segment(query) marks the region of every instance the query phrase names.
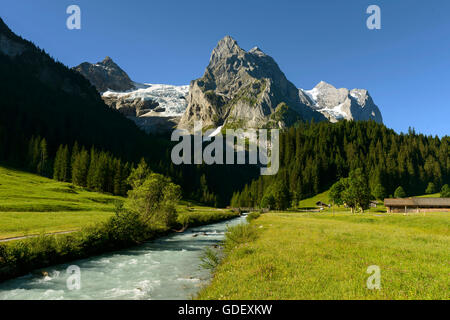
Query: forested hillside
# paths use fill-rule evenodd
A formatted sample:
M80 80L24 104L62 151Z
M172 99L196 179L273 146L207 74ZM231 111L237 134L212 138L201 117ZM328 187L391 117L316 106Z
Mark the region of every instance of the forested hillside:
M280 170L276 176L261 177L245 187L242 192L233 194L232 206L253 207L259 206L264 195L272 194L277 201L277 207L281 209L297 205L299 201L324 191L340 178L347 177L352 169L362 168L367 177L372 193L385 193L377 197L393 195L397 187L402 186L408 195L424 194L430 181L439 189L450 182L450 155L449 151L450 137L439 138L417 134L411 129L408 134L398 134L382 125L374 122L353 122L343 121L335 124L327 123L308 124L303 123L289 129L280 135Z
M94 87L84 77L52 59L49 55L29 42L15 35L0 20L0 32L2 38L6 36L11 46L21 46L21 54L13 55L0 54L0 159L16 162L23 161L28 141L32 135L46 137L49 153L54 154L59 144L67 144L72 145L76 142L87 147L94 145L131 160L141 156L144 149L149 156L161 149L162 141L152 141L129 120L105 105Z
M195 166L174 166L169 158L172 145L169 139L151 136L140 130L132 121L105 105L97 91L83 76L58 62L32 43L14 34L0 19L0 39L3 43L0 52L0 161L9 165L65 181L72 181L72 162L68 165L67 158L83 158L75 164L83 163L83 170L92 170L88 173L82 172L80 185L89 187L95 190L123 194L127 187L123 177L127 171L144 157L152 170L168 175L183 188L183 192L186 197L213 205L226 205L233 191L241 187L253 177L245 166L220 167ZM62 148L66 166L61 167L61 157L56 152ZM120 176L121 181L114 184L113 180ZM224 179L236 175L239 179ZM91 172L95 172L97 178L91 177ZM57 161L55 173L54 168L55 157ZM92 180L88 184L87 175Z

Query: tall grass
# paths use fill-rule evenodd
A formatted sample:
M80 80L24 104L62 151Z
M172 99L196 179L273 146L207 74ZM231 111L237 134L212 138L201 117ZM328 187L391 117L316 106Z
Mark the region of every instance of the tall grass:
M371 213L360 215L345 213L315 213L271 212L261 216L256 222L246 226L238 226L227 236L228 246L227 256L216 269L211 285L201 290L198 299L259 299L450 299L450 268L449 261L450 233L449 229L450 213L421 214L405 216L401 214L382 215ZM370 265L378 265L381 270L381 290L369 290L366 285L368 277L367 270Z
M240 246L251 242L255 240L257 236L257 231L255 226L251 224L245 223L246 224L241 224L234 226L228 228L225 237L224 243L225 251L228 252Z

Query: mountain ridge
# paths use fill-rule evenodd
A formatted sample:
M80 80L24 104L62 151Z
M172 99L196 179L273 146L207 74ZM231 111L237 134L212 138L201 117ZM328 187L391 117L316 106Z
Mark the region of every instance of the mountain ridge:
M103 61L92 64L88 62L84 62L73 68L73 69L81 74L91 82L97 89L101 93L111 90L116 91L126 91L135 89L135 86L126 72L119 67L108 55Z
M356 89L336 88L332 85L324 81L320 81L312 90L299 89L299 94L302 101L309 106L325 115L329 121L334 122L341 120L367 121L372 120L379 123L383 123L383 118L379 109L366 89Z
M39 48L30 41L24 39L12 32L0 17L0 71L0 88L0 159L17 163L23 160L27 154L28 142L32 136L46 138L49 154L54 154L58 146L62 144L73 145L75 141L86 148L96 146L130 160L135 160L143 156L141 151L149 145L148 136L138 128L135 124L107 106L103 101L94 86L81 74L56 61L43 50Z
M184 86L141 84L133 82L129 77L111 58L107 57L101 62L94 64L85 62L73 68L87 78L100 92L105 103L131 119L146 132L167 131L176 127L192 130L194 121L201 120L205 128L222 127L261 127L282 128L287 127L298 121L326 121L336 122L342 120L371 120L382 123L384 118L366 89L355 89L337 88L321 80L312 90L298 89L288 80L274 59L265 53L258 46L246 51L239 46L236 40L226 35L211 52L209 63L202 77L191 81L188 89ZM156 123L160 124L158 129L151 127ZM110 74L116 75L109 79L108 69ZM155 91L154 86L160 86Z
M91 82L97 89L105 103L113 109L118 111L125 116L135 122L136 125L147 133L164 133L174 129L177 125L182 114L186 108L187 104L185 97L187 93L187 86L176 86L172 85L139 83L132 81L126 72L117 65L108 55L102 62L94 63L84 62L77 66L72 68Z
M209 63L202 77L191 82L188 97L188 106L179 124L179 128L191 129L194 121L203 121L204 126L211 127L223 125L227 127L241 126L246 127L285 127L298 120L326 120L323 115L308 107L300 101L297 88L288 80L273 58L267 55L263 51L256 47L247 52L241 48L231 36L225 36L212 51Z

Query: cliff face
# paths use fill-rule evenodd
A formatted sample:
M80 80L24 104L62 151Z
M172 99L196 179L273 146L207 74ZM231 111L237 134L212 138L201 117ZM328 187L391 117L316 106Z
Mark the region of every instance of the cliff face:
M284 127L300 119L309 120L313 118L318 121L326 119L323 115L309 107L300 100L298 90L285 76L273 59L258 48L253 49L247 52L239 47L235 40L228 36L218 42L217 46L212 52L210 62L202 78L192 81L189 88L188 101L188 106L179 124L179 128L192 129L194 121L202 120L205 127L214 127L218 126L248 128L275 127Z
M121 69L110 57L106 57L103 61L93 64L85 62L72 69L80 73L92 83L97 89L101 93L109 90L122 92L130 90L135 88L134 84L129 77L126 72Z

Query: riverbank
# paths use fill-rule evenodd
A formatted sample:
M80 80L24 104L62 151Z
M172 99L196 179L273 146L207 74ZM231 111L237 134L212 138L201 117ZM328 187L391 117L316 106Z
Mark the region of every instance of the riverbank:
M162 300L192 299L211 279L211 271L200 266L206 248L213 248L220 244L228 227L239 224L246 220L244 216L233 219L197 227L192 227L182 233L172 233L127 249L102 254L64 264L50 266L36 271L25 276L13 279L0 283L0 300ZM68 267L74 265L80 269L80 290L69 290L66 283L69 278Z
M362 214L336 213L319 213L270 212L251 222L255 229L256 235L252 241L234 247L217 268L212 283L198 294L198 299L221 299L225 300L254 299L388 299L450 299L448 290L450 283L448 276L450 269L448 264L450 241L450 214L446 213L407 215L366 213ZM381 273L381 289L368 289L367 281L374 271L367 273L368 266L379 266Z
M129 248L172 233L174 229L153 226L149 227L138 224L139 218L132 213L126 211L113 217L107 221L84 229L78 232L60 235L42 235L37 237L0 244L0 282L24 275L36 269L45 268L52 265L64 263L122 249ZM179 216L181 222L177 228L183 227L187 222L190 227L201 226L235 218L239 215L231 211L210 208L209 210L197 210L193 209L183 212Z

